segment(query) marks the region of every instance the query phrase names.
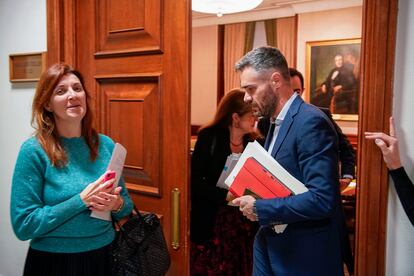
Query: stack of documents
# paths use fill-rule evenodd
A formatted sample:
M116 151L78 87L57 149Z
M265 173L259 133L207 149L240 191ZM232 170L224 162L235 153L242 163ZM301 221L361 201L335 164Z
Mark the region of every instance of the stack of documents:
M257 141L249 143L234 168L226 179L225 182L230 192L237 197L248 194L256 197L265 199L286 197L287 196L300 194L308 191L305 185L295 178L278 163ZM287 225L279 225L274 229L279 233L283 232Z
M232 154L228 156L224 167L222 172L217 182L216 187L222 188L228 190L228 186L224 183L225 180L229 175L230 174L237 163L241 155L240 153L232 153Z
M257 198L264 198L266 199L279 197L280 198L289 196L293 194L289 187L282 182L265 168L253 157L248 157L244 164L237 175L230 187L230 192L237 197L244 196L242 195L248 194L252 195Z

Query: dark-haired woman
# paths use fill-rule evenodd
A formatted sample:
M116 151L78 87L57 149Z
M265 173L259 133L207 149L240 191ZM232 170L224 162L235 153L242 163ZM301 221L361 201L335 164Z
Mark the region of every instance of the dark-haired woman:
M237 208L229 206L226 198L228 190L216 187L217 182L225 164L227 157L233 153L241 153L249 141L253 141L256 137L254 130L256 120L251 105L244 102L244 92L235 88L225 95L219 105L213 121L200 129L192 157L191 178L191 262L190 266L191 275L251 275L252 259L252 246L256 225L243 217Z

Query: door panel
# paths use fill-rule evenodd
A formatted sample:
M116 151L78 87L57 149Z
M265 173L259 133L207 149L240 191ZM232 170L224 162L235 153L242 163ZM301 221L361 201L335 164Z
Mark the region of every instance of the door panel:
M149 192L148 188L153 188L151 193L155 196L160 196L160 187L159 167L161 138L159 128L154 126L160 126L160 115L161 110L160 91L157 79L151 80L140 80L134 81L128 80L124 80L105 82L100 82L100 90L99 94L102 95L100 108L103 112L101 129L111 137L122 144L128 149L128 153L124 170L124 176L129 186L134 187L135 191ZM140 185L145 187L145 190L140 189Z
M70 63L84 74L86 88L93 97L97 129L124 145L128 151L124 172L128 190L137 207L142 211L155 213L160 216L172 259L169 275L186 275L188 271L188 205L189 142L190 132L189 110L190 24L190 10L189 1L135 0L48 0L48 64L63 61Z
M98 42L96 56L118 55L127 54L141 54L151 52L160 52L161 46L160 47L162 24L161 18L162 9L161 0L103 0L96 1L97 9L96 19L97 25L96 36Z

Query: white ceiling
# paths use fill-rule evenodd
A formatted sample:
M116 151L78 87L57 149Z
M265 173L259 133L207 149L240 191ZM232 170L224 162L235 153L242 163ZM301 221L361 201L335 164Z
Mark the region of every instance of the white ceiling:
M258 7L250 11L246 12L231 14L226 14L221 17L217 17L216 15L194 12L192 13L193 27L212 25L225 24L240 22L255 21L276 18L291 16L302 13L319 11L345 8L357 6L362 6L363 0L265 0Z

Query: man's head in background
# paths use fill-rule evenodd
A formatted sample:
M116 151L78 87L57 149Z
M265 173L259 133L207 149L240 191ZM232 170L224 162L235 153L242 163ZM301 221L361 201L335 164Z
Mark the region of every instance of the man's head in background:
M303 76L299 71L294 68L289 68L290 80L292 90L296 92L297 92L301 97L304 91L304 80Z

